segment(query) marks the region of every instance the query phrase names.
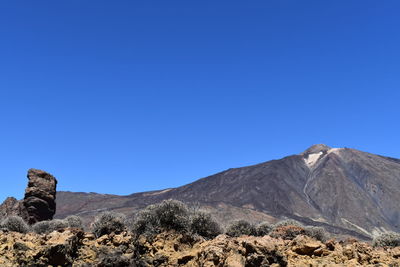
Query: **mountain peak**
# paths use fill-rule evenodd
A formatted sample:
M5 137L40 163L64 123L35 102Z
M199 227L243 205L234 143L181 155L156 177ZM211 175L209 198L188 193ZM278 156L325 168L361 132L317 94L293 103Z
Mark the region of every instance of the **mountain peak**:
M314 145L313 145L303 152L302 155L317 154L322 152L324 154L330 150L332 149L332 148L324 144L316 144Z

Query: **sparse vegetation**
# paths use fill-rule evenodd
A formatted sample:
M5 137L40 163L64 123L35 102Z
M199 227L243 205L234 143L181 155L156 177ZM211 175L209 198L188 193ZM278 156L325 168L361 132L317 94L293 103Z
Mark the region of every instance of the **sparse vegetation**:
M204 237L204 238L211 239L222 233L222 230L220 226L217 221L214 220L210 214L200 211L194 213L191 218L190 225L190 231L195 234L197 234Z
M256 235L257 232L255 226L248 222L249 221L242 220L238 220L229 225L226 231L226 234L232 237L237 237L243 235Z
M373 239L373 246L378 247L384 247L388 246L389 247L393 247L400 246L400 234L395 232L386 232L388 233L383 233L377 236Z
M313 238L318 240L324 242L328 239L328 235L324 228L322 227L310 226L308 226L304 228L305 234L306 235Z
M299 222L295 220L289 219L285 220L283 220L273 225L271 230L269 234L272 237L277 238L281 238L287 240L291 240L295 238L296 236L305 234L304 226Z
M263 222L258 225L257 224L256 231L256 235L259 236L263 236L267 235L272 231L273 227L270 223L266 222Z
M50 221L49 222L49 230L50 232L55 231L61 230L67 228L68 228L68 222L64 220L58 219L54 219Z
M68 221L66 220L57 219L53 219L53 220L37 222L32 227L32 229L35 233L42 234L50 233L54 231L57 231L70 227Z
M180 201L174 200L165 200L158 204L148 206L137 214L132 227L133 232L137 234L153 235L158 233L162 231L174 230L180 232L188 232L190 224L190 213L186 205Z
M20 217L16 216L8 216L10 217L6 217L1 223L1 228L6 229L10 231L22 233L26 233L29 232L30 228L26 222Z
M91 228L92 228L92 231L96 237L99 237L106 234L116 233L120 233L126 229L126 220L124 215L122 214L117 213L113 212L105 212L101 214L97 216L96 216Z
M303 225L299 222L295 220L291 219L288 219L280 221L273 226L273 229L275 229L282 226L287 226L291 225L292 226L303 227Z
M38 234L42 234L49 233L51 231L50 228L50 221L40 221L42 222L38 222L33 225L32 228L33 231Z
M183 203L179 201L170 199L172 200L167 200L163 201L158 205L156 207L155 211L156 215L159 219L160 227L164 230L175 230L181 232L187 231L189 227L189 212L187 206Z
M133 232L138 235L146 235L148 236L153 235L158 233L159 229L159 221L157 217L155 212L156 206L154 205L149 205L144 209L140 211L136 214L131 228L132 232Z
M298 236L299 235L304 235L305 233L305 231L303 227L296 226L292 225L283 225L273 229L273 230L269 235L274 238L281 238L285 240L291 240Z
M83 228L83 223L80 217L78 216L73 215L66 217L64 220L68 223L68 227L75 228Z

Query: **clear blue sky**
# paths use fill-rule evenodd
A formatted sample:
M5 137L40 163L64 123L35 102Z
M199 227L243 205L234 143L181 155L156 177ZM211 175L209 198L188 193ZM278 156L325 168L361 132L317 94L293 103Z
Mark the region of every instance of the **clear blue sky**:
M400 158L399 118L400 112L400 2L368 0L302 1L293 0L259 1L79 1L2 1L0 5L0 123L0 160L1 172L0 201L10 195L21 198L27 183L26 172L28 168L39 168L51 172L59 179L59 190L80 191L121 194L178 186L232 167L244 166L299 153L314 143L324 143L334 147L348 147Z

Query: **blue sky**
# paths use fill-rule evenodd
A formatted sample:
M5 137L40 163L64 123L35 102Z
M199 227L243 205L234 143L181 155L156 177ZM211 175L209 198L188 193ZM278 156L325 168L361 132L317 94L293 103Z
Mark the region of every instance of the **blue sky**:
M302 1L107 1L3 1L0 5L0 123L0 157L1 175L0 200L11 195L21 199L27 182L26 171L30 168L41 168L58 177L60 190L123 194L178 186L232 167L244 166L299 153L314 143L324 143L334 147L348 147L400 158L399 120L400 78L400 33L399 2L370 0Z

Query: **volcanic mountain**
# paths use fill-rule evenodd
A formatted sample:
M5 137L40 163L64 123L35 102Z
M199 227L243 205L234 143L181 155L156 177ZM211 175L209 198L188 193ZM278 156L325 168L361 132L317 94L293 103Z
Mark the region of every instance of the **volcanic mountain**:
M272 222L284 218L292 218L307 224L323 226L332 232L366 238L383 231L399 231L400 219L400 160L368 153L348 148L332 148L321 144L313 146L301 153L251 166L231 169L201 179L181 187L121 196L90 193L57 192L57 217L61 218L73 214L77 214L89 220L96 214L105 210L115 210L130 215L147 205L167 199L177 199L207 209L216 215L223 222L243 218L256 222L264 220Z

